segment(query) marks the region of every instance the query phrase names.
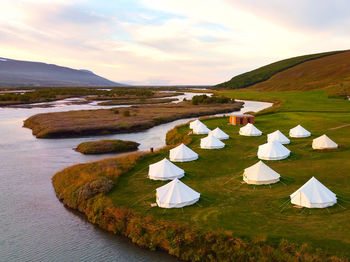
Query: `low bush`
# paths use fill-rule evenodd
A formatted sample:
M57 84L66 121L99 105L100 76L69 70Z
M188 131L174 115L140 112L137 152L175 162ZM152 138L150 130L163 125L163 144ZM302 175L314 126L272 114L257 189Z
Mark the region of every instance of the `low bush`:
M128 110L124 111L123 112L123 116L128 117L130 116L130 111Z
M192 103L193 105L206 104L219 104L234 103L235 101L234 99L222 96L213 96L201 95L197 95L192 98Z

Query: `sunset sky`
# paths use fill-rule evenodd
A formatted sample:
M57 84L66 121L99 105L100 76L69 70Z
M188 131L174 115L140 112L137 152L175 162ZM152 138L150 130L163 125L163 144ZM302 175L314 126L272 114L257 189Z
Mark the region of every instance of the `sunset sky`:
M350 2L345 0L244 0L98 0L0 0L0 57L23 60L38 61L81 69L88 69L113 81L131 84L195 84L208 85L226 81L235 75L258 67L277 60L299 55L350 48Z

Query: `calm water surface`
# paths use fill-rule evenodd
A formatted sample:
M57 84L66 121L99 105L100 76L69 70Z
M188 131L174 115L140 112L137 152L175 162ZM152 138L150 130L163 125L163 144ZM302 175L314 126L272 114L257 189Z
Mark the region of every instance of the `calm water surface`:
M30 116L39 113L86 109L106 108L95 104L71 105L65 101L57 101L49 108L33 108L29 109L17 108L0 108L0 261L142 261L177 261L176 259L162 252L152 252L134 245L126 239L103 231L88 222L81 216L65 208L56 198L51 182L52 175L58 171L70 165L101 159L112 155L92 156L86 156L71 150L81 142L105 138L114 139L126 139L139 142L141 150L164 146L166 132L174 126L188 121L189 119L176 121L155 127L143 132L107 136L61 139L37 139L33 137L30 130L22 127L23 121ZM245 108L241 111L258 111L270 106L270 103L246 101ZM189 100L195 94L187 93L186 96Z

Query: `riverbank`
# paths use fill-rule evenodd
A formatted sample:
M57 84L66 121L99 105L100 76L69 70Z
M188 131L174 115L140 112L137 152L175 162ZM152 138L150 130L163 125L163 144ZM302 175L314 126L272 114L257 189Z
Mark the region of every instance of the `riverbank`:
M200 155L198 161L176 164L187 172L182 181L202 194L198 205L177 209L166 210L159 208L150 208L150 204L155 201L154 189L165 183L146 179L148 165L168 156L168 147L155 153L139 156L134 160L109 159L109 164L102 161L65 169L54 176L55 190L65 204L74 206L86 214L89 220L105 229L125 235L139 245L154 249L165 249L170 253L186 260L200 261L225 259L230 260L258 260L265 256L282 262L296 259L307 261L319 260L346 261L350 244L348 229L341 226L347 224L349 204L342 199L348 199L349 188L347 178L342 175L350 172L350 166L347 161L350 153L346 145L350 143L347 134L349 127L327 131L328 135L343 147L333 152L314 152L311 148L311 139L294 139L288 147L292 152L291 158L283 161L269 162L269 166L281 174L283 183L270 186L254 187L241 184L243 169L257 162L256 154L257 146L265 142L265 137L246 138L238 136L238 127L227 126L227 118L202 120L211 129L218 126L230 135L231 139L225 141L226 147L221 150L204 150L199 148L199 141L203 136L192 135L188 145ZM297 124L301 124L313 133L313 138L320 135L331 127L344 125L349 118L348 101L329 99L320 92L313 92L271 94L264 96L263 100L281 99L281 106L268 114L264 114L256 116L256 124L265 134L278 129L285 133ZM295 209L290 205L281 211L280 205L288 201L288 196L309 179L313 175L338 195L339 204L326 210ZM75 193L85 182L81 180L78 170L82 169L93 181L99 173L109 176L107 170L119 173L110 166L121 167L118 177L113 177L115 187L106 195L97 195L86 201L81 202L75 198ZM186 135L189 131L187 126L181 126L176 133ZM247 93L246 97L261 96L261 93ZM65 184L74 184L74 188L66 188ZM130 166L123 166L119 161L129 163ZM340 167L338 172L334 173L334 166ZM236 93L231 93L235 98L240 96ZM323 252L315 248L321 248L328 251Z
M20 92L14 92L14 89L1 91L0 96L0 107L24 105L30 106L30 104L37 103L51 102L69 98L82 98L86 99L86 103L93 101L116 100L133 100L157 98L163 98L183 95L183 92L157 90L153 88L121 87L111 87L107 89L102 88L80 87L63 87L59 88L55 87L34 87L30 90L19 90Z
M80 136L135 132L147 129L160 124L170 122L179 119L214 114L233 112L238 110L243 106L242 102L223 104L193 105L189 102L183 102L176 104L151 105L113 108L111 109L86 110L63 112L40 114L32 116L24 121L24 127L32 129L33 134L38 138L58 138Z
M173 102L178 100L175 98L161 98L157 99L134 99L116 100L110 100L98 103L98 105L104 106L113 105L127 105L146 104L160 104Z

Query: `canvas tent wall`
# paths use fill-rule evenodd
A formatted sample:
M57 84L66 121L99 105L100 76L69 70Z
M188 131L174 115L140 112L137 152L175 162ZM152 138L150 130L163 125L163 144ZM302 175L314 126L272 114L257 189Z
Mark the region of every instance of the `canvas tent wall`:
M303 138L311 136L311 133L304 128L300 125L297 125L297 126L291 129L290 128L289 136L295 138Z
M261 136L262 134L262 132L252 124L250 123L248 123L248 124L241 128L240 129L239 134L243 136Z
M326 135L325 134L313 140L312 147L314 149L320 150L325 149L333 149L338 148L338 144L337 144Z
M211 130L207 128L207 126L203 124L198 124L194 126L193 131L194 134L208 134Z
M248 184L263 185L267 184L271 184L279 182L280 178L280 175L275 171L268 166L262 161L260 161L255 164L245 169L243 175L243 180Z
M189 127L191 128L189 129L193 129L196 125L201 125L201 124L205 125L199 120L197 119L191 122L190 123Z
M224 132L218 127L208 133L214 135L215 137L221 140L224 140L229 139L229 135Z
M300 188L292 194L290 195L291 203L300 206L310 208L323 208L334 205L337 201L337 196L314 177L313 177Z
M203 149L219 149L225 147L225 144L213 135L209 133L210 134L206 137L201 139L200 142L200 147Z
M170 150L170 155L169 157L171 161L178 162L185 162L192 161L198 159L198 154L182 143L178 146Z
M259 146L257 155L259 159L266 160L281 160L287 158L290 154L290 150L288 149L280 143L276 141L273 141Z
M172 181L165 185L156 189L156 201L158 206L164 208L179 208L190 205L194 204L198 201L200 197L200 193L199 193L192 189L176 178Z
M176 178L182 178L184 175L184 170L178 167L167 159L165 157L164 159L156 163L149 165L149 170L148 177L153 180L172 180Z
M277 141L281 143L282 144L289 144L290 142L290 141L283 133L278 130L276 130L276 131L267 135L267 140L268 142Z

